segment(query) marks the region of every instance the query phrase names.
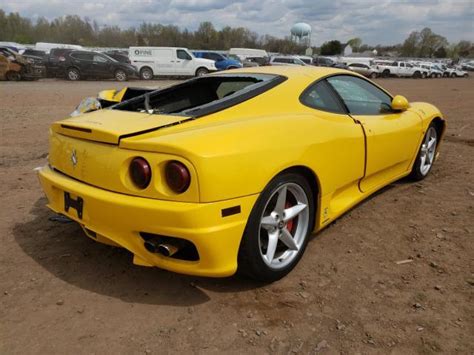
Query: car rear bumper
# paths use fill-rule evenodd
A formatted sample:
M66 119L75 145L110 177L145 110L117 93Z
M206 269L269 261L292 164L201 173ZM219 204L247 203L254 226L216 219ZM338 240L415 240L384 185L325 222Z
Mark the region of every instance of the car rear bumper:
M108 191L82 183L45 166L39 170L39 178L49 202L48 207L55 212L63 214L74 220L91 233L85 233L97 241L120 246L134 254L134 264L146 266L155 266L175 272L194 275L217 277L223 277L233 275L237 268L237 258L240 242L251 210L258 196L254 195L228 200L210 203L186 203L160 200L131 196ZM195 261L181 260L149 252L145 247L140 232L148 233L185 239L193 243L199 253L199 260ZM65 211L65 191L74 199L80 197L83 201L83 211L81 219L75 208L70 208L68 212ZM236 206L240 206L240 213L223 217L223 210L233 207L237 210Z

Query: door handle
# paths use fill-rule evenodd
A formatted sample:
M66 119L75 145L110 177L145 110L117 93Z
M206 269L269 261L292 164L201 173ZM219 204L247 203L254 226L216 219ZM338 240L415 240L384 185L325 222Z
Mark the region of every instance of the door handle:
M176 63L181 63L181 61L176 61Z
M172 60L173 61L169 61L172 63L176 62Z

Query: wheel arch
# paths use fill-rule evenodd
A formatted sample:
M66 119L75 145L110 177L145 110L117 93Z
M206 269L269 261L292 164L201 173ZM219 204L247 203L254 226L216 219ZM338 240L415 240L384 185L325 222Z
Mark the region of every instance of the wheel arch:
M269 181L269 182L276 178L276 177L286 173L294 173L299 175L305 178L309 185L311 189L312 194L315 205L315 217L313 220L313 224L310 228L313 230L318 219L320 213L321 199L321 185L320 180L316 173L310 168L304 165L296 165L285 168L273 176Z
M446 128L446 124L445 120L440 117L436 117L432 119L431 124L432 122L435 126L436 131L439 138L438 137L438 141L442 138L445 132Z

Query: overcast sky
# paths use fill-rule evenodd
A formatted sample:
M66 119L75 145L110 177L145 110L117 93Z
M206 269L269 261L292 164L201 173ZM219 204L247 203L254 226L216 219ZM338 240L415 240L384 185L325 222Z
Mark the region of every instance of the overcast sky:
M143 21L177 25L194 31L201 21L211 21L218 30L227 25L235 27L243 26L260 34L268 34L279 37L288 35L292 25L297 22L306 22L312 26L312 45L319 45L327 40L337 39L343 42L354 37L360 37L366 44L394 44L402 42L411 31L429 27L436 33L444 35L449 41L456 42L462 39L474 41L474 0L363 0L357 1L331 0L200 0L49 0L0 0L0 8L7 12L18 12L22 15L33 19L43 16L50 19L68 14L77 15L95 20L101 25L117 25L122 27L139 26Z

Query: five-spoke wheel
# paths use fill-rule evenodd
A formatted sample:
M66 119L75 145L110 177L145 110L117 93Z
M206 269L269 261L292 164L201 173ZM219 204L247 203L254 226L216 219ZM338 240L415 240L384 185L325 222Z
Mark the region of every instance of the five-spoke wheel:
M305 249L309 236L312 231L314 218L314 200L311 188L305 177L294 173L283 173L272 180L262 193L251 213L241 245L239 252L239 270L256 279L264 281L274 281L284 276L297 264Z
M426 132L422 143L415 162L410 176L416 180L420 180L426 177L430 171L433 165L435 158L436 154L436 150L438 139L438 134L434 123L431 123Z

